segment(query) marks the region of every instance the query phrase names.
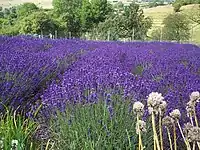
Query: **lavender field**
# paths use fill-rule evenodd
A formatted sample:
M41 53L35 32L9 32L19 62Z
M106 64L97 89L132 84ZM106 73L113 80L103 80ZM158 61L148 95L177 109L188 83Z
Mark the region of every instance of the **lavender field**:
M162 93L162 97L168 105L165 114L168 114L175 109L179 109L181 114L180 122L181 126L191 118L187 116L186 105L191 98L190 94L196 91L200 91L200 49L197 45L160 42L116 42L90 41L59 39L55 40L45 39L36 39L29 37L0 37L0 108L3 113L5 110L5 106L13 110L18 110L26 114L25 116L36 120L45 120L47 127L50 123L46 122L59 115L55 112L59 111L62 117L65 116L67 122L63 122L58 119L59 125L72 126L64 128L67 134L58 136L63 138L61 149L96 149L100 148L105 149L136 149L138 145L132 143L138 143L137 139L132 138L136 133L132 131L136 129L130 122L134 120L132 108L135 102L139 101L148 106L149 94L153 92ZM200 118L200 105L197 105L196 112L197 125ZM147 149L153 149L153 143L146 142ZM168 142L159 148L161 149L170 148ZM149 113L145 105L144 118L147 118ZM61 133L61 128L56 127L54 132ZM181 138L181 133L177 131L177 139ZM46 139L49 144L49 139L55 139L48 135ZM77 123L78 119L82 121L80 127ZM114 123L121 132L117 133ZM139 149L143 149L141 142L139 142ZM104 102L107 110L107 115L105 115ZM85 114L85 118L79 118L81 114ZM101 127L95 127L98 122ZM148 129L148 133L152 133L152 130ZM118 117L122 121L116 121ZM3 136L3 132L0 132L0 136ZM34 116L37 111L38 117ZM187 143L185 148L189 149ZM102 111L102 115L97 113ZM92 135L87 138L88 134ZM89 124L88 120L92 121ZM39 121L39 124L44 124ZM185 142L181 139L180 142ZM159 150L158 144L157 149Z

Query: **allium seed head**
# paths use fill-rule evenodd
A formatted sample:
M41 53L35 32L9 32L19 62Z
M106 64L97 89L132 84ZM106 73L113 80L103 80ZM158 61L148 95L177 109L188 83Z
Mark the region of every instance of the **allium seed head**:
M162 120L163 126L170 127L174 124L174 119L169 116L165 116Z
M190 117L194 115L195 111L195 102L190 100L187 104L186 108L187 112L187 116Z
M173 119L178 120L180 119L181 115L180 111L178 109L174 109L170 114L170 115Z
M193 127L189 130L188 135L188 140L191 142L200 142L200 128L198 127Z
M197 90L196 92L192 92L190 96L190 100L192 101L199 102L200 98L200 94Z
M134 103L133 106L133 110L135 114L136 112L136 114L141 116L142 114L143 116L144 110L144 105L140 102L138 101Z
M152 108L154 113L155 111L155 114L158 114L160 105L162 104L162 101L164 101L164 98L161 93L155 92L151 92L153 93L150 93L148 97L147 102L148 107L150 107L149 111L150 115L152 112Z
M166 110L167 105L166 101L162 101L159 108L160 110L160 115L164 115L164 114Z
M188 135L189 130L194 126L190 123L185 123L187 124L184 124L183 132L184 132L187 137Z
M139 134L139 131L144 132L148 131L146 129L146 122L142 120L138 120L137 124L136 125L136 133Z
M167 105L166 101L162 101L160 105L161 110L165 110L167 106Z

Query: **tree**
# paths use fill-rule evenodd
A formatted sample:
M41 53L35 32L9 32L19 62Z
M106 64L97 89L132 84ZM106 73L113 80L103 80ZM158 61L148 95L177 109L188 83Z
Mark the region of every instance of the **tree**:
M28 3L23 3L23 4L18 6L16 11L17 11L18 18L19 17L23 17L28 15L34 12L39 10L39 9L34 3L30 3L26 2Z
M108 0L83 0L80 12L80 17L82 29L83 32L87 32L88 31L95 26L97 26L100 22L104 22L108 15L112 10L111 6L110 5L107 1Z
M151 34L151 39L154 40L158 41L162 40L162 28L156 28L158 29L154 29Z
M139 5L134 3L131 3L127 8L126 6L123 14L124 18L124 24L125 36L129 38L131 38L131 37L135 40L144 40L147 35L148 30L150 29L152 25L152 21L149 17L145 17L142 9L140 9Z
M105 39L114 40L118 40L124 38L129 39L140 40L144 40L147 36L148 29L150 29L152 24L152 20L148 17L144 17L143 11L139 8L139 5L133 3L129 6L119 5L115 5L115 11L111 11L111 14L108 16L104 22L100 22L97 27L96 31L98 32L98 38L100 39L107 40Z
M54 10L57 15L60 15L64 13L78 13L76 12L80 9L82 2L81 4L81 0L53 0L52 3Z
M104 22L100 22L97 27L96 30L96 31L98 34L99 35L95 35L98 39L103 40L117 40L121 38L123 38L123 31L121 27L122 23L123 25L124 19L124 18L117 14L113 14L109 16Z
M6 8L3 10L4 16L5 18L9 16L11 12L10 13L10 9Z
M19 32L23 34L39 34L48 35L49 33L53 33L58 29L58 25L53 21L49 15L44 12L35 12L30 15L22 19L19 23Z
M190 33L189 22L186 17L182 14L178 13L173 13L175 14L171 14L165 18L163 22L164 26L163 31L163 38L167 40L175 40L179 42L182 41L189 40L190 37Z
M176 3L172 6L174 7L174 11L176 12L180 12L180 7L181 9L182 4L178 3Z
M84 32L90 31L88 30L93 27L93 17L91 4L89 0L82 0L82 4L80 12L80 18L82 30Z
M107 1L108 0L91 0L91 7L93 19L93 22L96 24L100 23L98 22L103 22L107 17L107 16L111 10L111 7Z
M56 17L60 18L64 24L64 25L66 28L65 32L66 31L71 35L69 36L75 37L79 37L81 34L81 27L80 14L81 4L82 6L81 0L53 0L52 2L53 8L54 6L54 11L56 15Z

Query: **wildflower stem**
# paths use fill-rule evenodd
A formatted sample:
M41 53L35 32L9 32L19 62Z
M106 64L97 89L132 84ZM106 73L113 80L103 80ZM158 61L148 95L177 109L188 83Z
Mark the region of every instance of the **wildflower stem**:
M140 128L139 123L139 117L137 113L137 126L138 130L139 134L138 132L139 136L139 150L143 150L143 146L142 141Z
M194 141L193 143L192 148L192 150L195 150L196 145Z
M197 145L200 150L200 143L198 142L197 141Z
M176 136L176 129L175 124L174 122L173 127L174 139L174 150L178 150L177 149Z
M129 145L130 150L131 148L131 142L129 134L127 128L126 131L128 137Z
M159 116L159 126L160 138L161 150L163 150L163 143L162 130L162 118L160 117L162 117L160 113Z
M142 138L141 137L141 132L139 130L139 135L140 145L140 149L143 150Z
M154 138L155 142L154 144L156 144L158 150L160 150L160 147L157 134L156 130L155 121L154 113L152 111L152 125L154 134Z
M194 107L194 117L197 128L198 126L198 121L195 109Z
M195 150L195 146L196 146L195 142L193 142L193 150Z
M189 143L186 139L183 133L182 129L178 120L177 119L177 123L181 134L183 139L184 139L184 141L187 147L187 150L191 150L190 144Z
M171 135L168 127L166 127L167 131L168 137L170 144L170 149L173 150L172 144Z
M193 119L191 113L190 116L190 120L193 127L194 125Z
M156 141L154 137L154 150L156 150Z

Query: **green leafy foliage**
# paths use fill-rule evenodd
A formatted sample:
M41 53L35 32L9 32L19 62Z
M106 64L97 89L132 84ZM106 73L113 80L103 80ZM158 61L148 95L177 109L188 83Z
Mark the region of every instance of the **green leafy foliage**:
M200 4L200 0L175 0L174 4L173 2L174 11L177 12L180 10L181 6L182 6L190 4Z
M163 31L163 39L168 40L174 40L180 42L180 41L184 41L189 40L190 36L190 33L189 22L185 16L179 13L174 13L176 14L171 14L167 17L164 19L163 24L164 24Z
M40 34L45 34L52 33L58 28L56 23L52 20L50 16L44 12L40 11L42 12L35 12L30 15L29 15L21 20L20 21L19 29L19 33L26 34L30 33L35 34L33 33Z
M39 10L39 8L33 3L23 3L23 4L18 6L17 9L17 13L18 17L21 17L26 16L34 12Z
M100 34L95 36L99 37L97 38L99 39L103 39L116 40L124 38L138 40L144 40L147 36L147 31L151 28L152 24L152 20L148 17L145 17L143 13L142 9L140 9L138 4L133 3L129 4L131 5L126 7L122 4L116 6L116 11L113 12L105 21L98 24L97 31Z

